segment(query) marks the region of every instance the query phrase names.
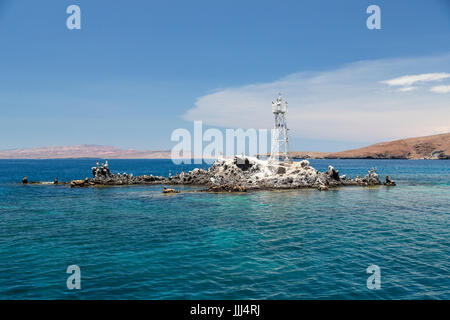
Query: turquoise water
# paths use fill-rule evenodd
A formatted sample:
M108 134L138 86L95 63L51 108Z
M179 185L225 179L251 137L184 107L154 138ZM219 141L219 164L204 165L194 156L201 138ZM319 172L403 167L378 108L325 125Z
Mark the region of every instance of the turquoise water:
M381 175L389 175L398 182L398 187L388 188L383 186L371 188L348 187L330 191L300 190L238 194L183 193L163 196L160 186L138 186L74 189L64 186L22 185L18 183L24 175L33 180L53 180L57 175L60 181L88 177L93 160L0 160L0 299L450 299L449 226L450 183L450 161L362 160L312 160L312 165L322 171L331 163L343 174L362 175L375 165ZM169 170L182 170L168 160L110 160L110 166L114 170L136 174L150 173L168 175ZM81 290L68 291L66 268L74 263L81 268ZM376 263L381 269L381 290L368 290L366 267ZM196 188L182 187L186 192Z

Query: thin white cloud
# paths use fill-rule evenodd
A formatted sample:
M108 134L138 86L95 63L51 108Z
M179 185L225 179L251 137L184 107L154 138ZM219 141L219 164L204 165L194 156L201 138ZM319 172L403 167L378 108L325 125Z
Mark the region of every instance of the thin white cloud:
M442 85L440 86L436 86L431 88L430 91L437 93L450 93L450 85Z
M403 87L399 89L398 90L398 91L403 92L408 92L413 91L417 89L417 87L413 87L411 86L409 87Z
M325 72L307 72L295 73L273 82L253 84L240 87L223 89L198 98L194 106L183 116L187 121L202 120L206 125L229 128L271 128L273 124L273 116L271 112L271 102L280 91L289 99L288 121L291 136L305 139L355 141L374 141L397 138L433 134L439 128L447 128L450 115L448 96L422 90L411 90L406 94L390 89L380 82L384 79L394 79L397 74L429 74L450 75L450 55L445 56L388 60L363 61L350 64L338 69Z
M410 86L416 83L420 82L424 82L437 81L445 79L450 78L450 73L424 73L426 74L409 75L403 76L388 80L381 81L381 82L390 86Z

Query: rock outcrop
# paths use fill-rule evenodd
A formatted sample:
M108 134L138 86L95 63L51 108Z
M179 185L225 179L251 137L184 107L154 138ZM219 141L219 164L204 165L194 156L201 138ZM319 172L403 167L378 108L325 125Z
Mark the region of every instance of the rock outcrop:
M385 182L383 184L387 186L396 186L396 185L395 181L391 180L389 176L387 175L385 179Z
M70 182L70 186L73 187L85 187L94 185L94 183L86 177L84 180L73 180Z
M177 173L168 177L149 175L134 176L126 173L112 173L107 162L92 168L93 179L74 180L70 182L70 187L84 187L100 185L132 185L141 184L182 185L199 185L207 187L206 191L217 192L245 192L249 190L275 189L315 188L322 191L326 191L333 187L354 185L361 186L372 186L381 184L379 177L375 169L369 171L362 179L359 175L355 180L344 175L340 175L338 170L330 165L327 171L321 172L310 166L309 160L303 160L299 162L281 162L261 160L253 157L237 156L233 158L218 158L208 170L197 168L188 172ZM396 185L388 176L384 185ZM54 184L58 184L56 179Z
M233 185L227 184L223 184L221 185L213 185L209 187L208 191L213 192L246 192L247 190L243 187L240 185Z
M218 158L208 170L197 168L189 172L182 172L173 176L167 177L148 175L134 177L131 173L113 174L110 170L107 163L100 166L92 167L94 178L87 183L106 185L151 184L163 184L174 185L183 184L202 185L207 186L209 191L218 192L244 192L248 190L263 189L316 188L320 190L326 190L332 187L347 185L353 185L368 186L381 184L378 176L373 169L363 178L351 179L344 175L340 176L338 170L331 166L325 172L321 172L311 167L309 161L305 160L298 162L272 162L250 157L237 156L233 158Z
M376 173L376 169L371 169L373 170L369 170L367 175L363 178L362 178L358 176L355 180L357 184L357 185L364 186L369 186L380 185L381 183L378 174Z
M134 177L133 174L121 173L117 173L115 174L110 171L108 161L104 164L100 165L97 162L97 166L92 168L92 173L94 178L89 181L95 185L120 185L143 184L167 184L170 179L161 176L145 175Z
M172 188L168 188L165 186L164 185L162 193L166 194L173 193L180 193L180 191Z

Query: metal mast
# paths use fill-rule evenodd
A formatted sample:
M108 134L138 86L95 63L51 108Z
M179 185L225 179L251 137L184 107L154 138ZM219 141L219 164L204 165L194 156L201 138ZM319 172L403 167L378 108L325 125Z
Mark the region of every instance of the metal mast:
M272 102L272 111L274 115L275 125L274 129L272 131L272 139L271 148L270 161L278 161L281 159L288 161L290 160L288 156L288 129L286 123L287 101L283 102L281 94L280 93L276 101L277 102Z

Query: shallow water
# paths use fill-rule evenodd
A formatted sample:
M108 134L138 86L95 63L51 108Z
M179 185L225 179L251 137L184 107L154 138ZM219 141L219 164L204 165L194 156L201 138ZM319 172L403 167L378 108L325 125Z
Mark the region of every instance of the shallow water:
M314 190L266 191L241 194L215 194L188 192L172 195L161 195L161 186L138 186L72 189L66 186L20 185L20 179L52 181L56 176L62 181L89 177L93 160L0 160L0 299L318 299L450 299L449 233L450 161L390 160L312 160L311 165L323 171L330 164L351 177L365 174L369 168L376 167L381 176L388 174L398 183L398 187L349 187L323 192ZM111 169L136 175L147 173L166 175L181 169L169 160L110 160ZM81 267L82 290L69 291L66 286L66 267L73 264ZM381 290L368 290L366 267L376 263L381 269ZM195 191L193 187L183 187L183 191ZM187 171L196 166L184 166Z

